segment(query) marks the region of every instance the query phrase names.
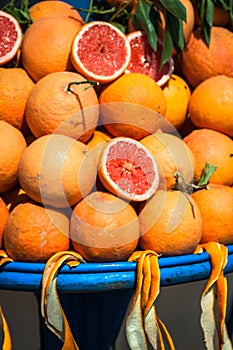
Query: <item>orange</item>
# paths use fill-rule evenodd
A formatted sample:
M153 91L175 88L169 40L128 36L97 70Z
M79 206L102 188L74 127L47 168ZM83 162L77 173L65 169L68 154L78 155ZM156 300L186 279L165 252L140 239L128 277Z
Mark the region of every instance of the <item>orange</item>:
M22 133L17 129L10 124L4 121L0 121L0 138L1 142L0 153L0 193L6 192L15 186L17 182L18 169L20 160L23 153L26 148L26 142L24 137Z
M88 147L79 141L64 135L54 134L43 136L37 139L30 144L23 153L19 165L18 179L21 186L28 196L37 202L50 205L56 207L68 207L74 205L90 192L95 183L97 168L96 160L93 154L88 152Z
M159 254L166 256L171 255L189 254L193 253L201 238L202 230L202 224L201 215L197 205L192 198L186 193L179 191L168 191L158 190L149 200L140 212L139 219L141 227L141 235L139 243L144 250L149 249L154 251Z
M34 83L25 70L21 68L1 68L0 71L0 119L5 121L9 123L15 127L20 130L25 134L28 132L28 128L26 124L25 115L24 113L27 99L29 94L31 90L34 85Z
M60 251L64 251L68 250L70 245L69 236L69 218L61 211L51 208L45 208L39 205L32 203L22 203L15 207L9 216L3 235L5 249L10 258L16 261L39 262L45 262L54 254Z
M213 26L211 30L211 38L209 47L206 43L200 27L195 29L192 33L189 41L185 50L182 52L180 65L183 73L189 84L193 87L195 87L206 79L216 75L225 75L233 78L233 33L229 30L223 27L219 27Z
M98 166L98 171L99 179L107 190L116 195L130 201L135 201L137 202L146 200L153 195L153 193L157 190L159 183L158 167L155 159L148 149L139 142L133 139L124 137L117 137L107 142L100 155Z
M73 41L71 52L71 59L74 66L77 71L88 79L91 79L100 83L107 83L114 80L123 74L129 63L131 54L131 50L130 45L124 33L114 25L105 21L91 21L81 27Z
M56 17L45 17L37 19L26 31L22 42L21 55L22 66L24 67L33 80L37 81L46 75L52 72L70 70L74 70L70 60L70 53L72 42L80 26L80 25L66 17L60 17L59 19Z
M188 110L189 116L194 124L199 128L209 128L214 130L219 131L229 136L233 136L233 77L229 77L224 75L218 75L207 79L198 85L192 93L190 100L189 106Z
M2 247L2 241L3 231L9 216L9 211L6 204L4 200L0 197L0 250Z
M47 134L58 133L66 135L85 142L89 139L96 128L99 116L99 105L97 95L93 87L88 83L84 77L77 73L73 72L55 72L47 75L35 84L28 97L25 110L26 120L30 129L34 136L39 137ZM73 83L70 87L68 92L69 83ZM78 86L74 82L80 83Z
M183 140L177 136L172 134L166 133L158 132L143 138L140 142L146 147L147 147L154 157L158 165L159 170L160 188L165 189L174 189L180 183L185 186L185 182L187 183L192 183L194 178L195 170L195 160L191 150ZM177 175L178 177L178 184L177 181Z
M233 244L233 233L232 229L233 225L233 188L224 185L214 184L209 184L207 190L205 189L199 190L193 193L192 197L198 206L201 213L203 226L201 242L204 243L212 241L218 242L224 244Z
M70 235L75 251L79 252L86 260L95 262L127 260L137 246L140 234L140 230L139 221L136 212L130 204L112 194L106 192L96 191L87 196L75 206L71 217L70 226Z
M185 122L188 110L189 102L191 95L191 91L186 81L178 75L172 74L170 78L165 85L161 86L166 99L166 110L165 117L168 121L170 123L178 130Z
M30 6L29 10L31 18L35 21L40 18L45 17L67 17L70 19L75 21L81 25L83 24L83 22L82 18L77 10L73 9L71 5L66 2L62 1L46 0L48 1L39 1Z
M211 183L216 183L226 185L233 185L233 140L229 137L220 132L209 129L198 129L193 131L188 135L184 138L184 142L188 145L192 152L194 156L196 162L195 181L197 182L201 176L205 166L206 161L207 162L217 167L217 168L211 177L209 181Z
M162 90L152 78L146 75L138 73L131 73L123 75L114 81L104 86L99 96L101 117L101 121L105 128L114 136L124 136L133 138L138 140L155 131L159 128L163 122L166 109L166 100Z
M21 27L19 23L16 18L12 15L4 11L0 11L0 19L1 41L0 63L0 67L1 66L10 62L16 57L21 45L22 39L23 36Z

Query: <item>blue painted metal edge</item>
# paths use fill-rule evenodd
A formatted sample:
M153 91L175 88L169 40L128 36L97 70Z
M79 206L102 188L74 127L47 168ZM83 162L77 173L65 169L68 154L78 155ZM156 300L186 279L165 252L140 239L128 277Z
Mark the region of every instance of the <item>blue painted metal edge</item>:
M135 281L136 263L130 262L115 262L113 263L87 263L71 268L67 266L63 266L60 271L57 280L57 290L65 292L83 292L100 291L118 289L135 289ZM198 281L207 279L211 271L211 267L208 254L205 252L198 254L194 254L172 257L160 257L159 261L161 276L161 286L166 286L179 284ZM21 291L40 291L43 272L45 264L41 263L31 263L11 262L0 268L0 289L16 290ZM224 270L225 274L233 272L233 244L228 247L228 262Z

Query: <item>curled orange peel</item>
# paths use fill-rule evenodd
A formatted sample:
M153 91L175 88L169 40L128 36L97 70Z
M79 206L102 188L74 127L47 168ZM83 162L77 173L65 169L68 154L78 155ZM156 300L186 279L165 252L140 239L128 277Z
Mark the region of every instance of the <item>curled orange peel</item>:
M0 339L0 345L2 345L1 349L4 350L12 350L12 344L11 337L8 325L6 319L2 310L1 305L0 308L0 328L2 331L3 336L3 340Z
M73 336L68 322L65 314L61 305L57 291L56 284L58 275L61 268L65 263L72 268L72 267L76 266L81 263L85 263L83 257L79 254L75 252L71 251L64 251L55 254L48 260L45 266L42 279L41 300L41 313L44 319L46 325L63 343L62 350L80 350Z
M172 339L164 323L160 319L157 314L155 306L155 301L160 291L160 270L158 260L158 254L150 250L146 250L144 251L137 251L132 254L128 261L132 262L133 261L137 262L136 277L136 287L126 318L126 336L129 345L132 350L147 350L149 342L154 350L158 349L165 350L164 337L171 350L176 350Z
M211 272L201 296L201 316L200 321L204 336L205 343L207 350L215 349L215 345L216 335L218 338L219 346L219 350L232 350L233 348L232 344L227 331L226 322L225 324L227 301L227 280L224 274L224 269L227 263L228 255L228 251L225 245L215 242L210 242L198 245L194 253L197 254L205 251L210 255ZM214 308L215 304L214 285L216 286L217 309L218 315L218 326L216 325L216 321Z
M4 264L8 262L12 262L13 260L14 259L10 258L4 250L0 250L0 267L4 265Z

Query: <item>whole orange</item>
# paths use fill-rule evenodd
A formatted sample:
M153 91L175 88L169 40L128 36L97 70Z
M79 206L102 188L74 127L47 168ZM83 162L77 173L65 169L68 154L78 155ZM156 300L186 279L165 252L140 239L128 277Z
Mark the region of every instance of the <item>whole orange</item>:
M25 134L29 133L28 132L28 128L26 124L25 115L24 113L27 99L29 94L31 90L34 85L34 83L25 70L21 68L1 68L0 71L0 120L3 120L14 126Z
M0 250L2 247L2 241L3 231L9 216L9 211L6 204L4 200L0 197Z
M99 95L100 111L100 115L101 121L105 128L114 136L124 136L133 138L137 140L157 130L163 121L166 110L166 100L162 90L152 78L146 75L138 73L131 73L123 75L119 78L103 87Z
M21 53L21 60L24 68L32 78L33 80L37 81L49 73L70 70L74 70L70 60L70 52L73 39L78 30L80 25L66 17L60 17L59 19L56 17L43 17L32 23L26 31L22 42Z
M99 105L97 95L93 87L88 83L84 77L77 73L73 72L55 72L47 75L38 81L33 88L30 93L27 100L25 111L26 120L31 131L37 138L47 134L57 133L66 135L85 142L90 138L96 128L99 116ZM69 83L72 83L69 90L68 91Z
M232 104L233 96L233 77L229 77L224 75L218 75L207 79L198 85L193 91L191 96L188 110L189 116L194 124L199 128L209 128L223 133L229 136L233 136L233 102Z
M4 246L8 255L16 261L39 262L45 262L54 254L60 251L64 251L68 250L70 245L69 234L69 218L61 211L51 208L45 208L39 205L32 203L23 203L16 206L10 214L3 234Z
M77 10L73 9L71 5L68 3L64 1L45 0L43 1L39 1L30 6L29 10L31 18L35 21L36 20L43 17L67 17L72 20L76 21L80 26L84 23L83 22L82 18Z
M233 224L233 188L228 186L216 184L209 184L207 189L198 190L192 194L192 197L196 203L201 213L203 226L201 242L204 243L212 241L218 242L224 244L233 244L233 234L232 230Z
M132 206L127 202L119 198L112 194L106 192L96 191L88 195L75 206L71 217L70 226L70 235L74 249L82 255L86 260L98 262L103 261L116 261L127 260L132 253L136 248L140 234L140 227L138 218L136 213Z
M95 183L97 168L96 160L94 154L88 152L88 147L81 142L67 136L56 134L42 136L30 144L23 153L19 164L18 179L22 188L26 193L30 197L37 202L50 205L56 207L68 207L74 205L90 192Z
M141 227L141 235L139 243L142 248L153 250L157 253L165 256L187 254L193 253L201 238L202 230L202 224L201 215L197 205L189 195L180 191L167 191L159 190L153 195L140 212L139 219Z
M184 181L188 183L192 183L194 178L196 163L195 165L195 160L191 150L183 140L177 136L172 134L166 133L158 132L141 139L140 141L143 145L147 147L154 157L158 165L159 171L159 178L160 182L159 187L167 190L176 188L181 182L184 186Z
M166 99L166 110L165 117L168 121L170 123L178 130L184 123L187 115L189 102L191 95L191 91L186 81L178 75L172 74L170 78L166 84L162 86L162 89Z
M196 164L195 178L195 182L198 182L204 169L206 162L207 162L217 167L217 168L209 180L210 183L216 183L226 185L233 185L233 140L226 135L220 132L209 129L198 129L193 131L188 135L184 138L184 142L188 145L192 152L194 156Z
M200 27L195 29L192 33L186 48L182 53L180 66L183 73L189 84L193 87L195 87L206 79L216 75L225 75L233 78L233 33L226 28L222 27L213 26L211 30L211 37L209 47L206 43Z
M25 139L22 133L18 129L14 127L10 124L4 121L0 120L0 138L1 142L0 153L0 193L6 192L15 186L17 182L18 170L20 160L23 153L27 146Z

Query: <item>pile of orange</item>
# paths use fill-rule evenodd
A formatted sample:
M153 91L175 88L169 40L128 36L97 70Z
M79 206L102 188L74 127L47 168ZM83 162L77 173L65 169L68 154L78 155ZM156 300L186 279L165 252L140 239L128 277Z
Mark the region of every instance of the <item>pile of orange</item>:
M142 73L127 73L121 69L129 59L130 53L126 35L101 22L84 24L78 12L61 1L42 1L30 8L33 22L24 34L19 55L18 66L14 68L4 64L0 69L0 245L13 259L21 261L47 261L55 252L71 249L77 250L87 261L127 260L135 249L151 249L162 255L177 255L194 252L199 243L213 240L226 244L232 243L233 209L233 36L228 20L226 24L213 24L210 46L205 45L199 26L194 2L183 1L188 10L188 21L185 27L186 50L174 60L174 71L164 85L160 86L150 77ZM152 154L158 166L159 188L146 200L138 203L133 196L131 201L118 197L117 193L111 193L108 176L122 168L122 174L138 173L143 170L138 166L143 146L147 150L142 157ZM137 141L134 160L129 162L127 152L118 149L112 156L118 161L103 175L99 170L99 163L107 162L102 153L109 140L123 136ZM115 47L102 45L96 49L97 39L91 30L97 25L103 36L114 35ZM204 188L198 185L207 162L217 167ZM151 162L146 171L154 176L157 169ZM100 67L106 57L106 72L101 73ZM87 39L90 47L88 54L85 44ZM94 63L97 72L90 74ZM116 63L116 73L110 73ZM121 61L120 67L116 58Z

